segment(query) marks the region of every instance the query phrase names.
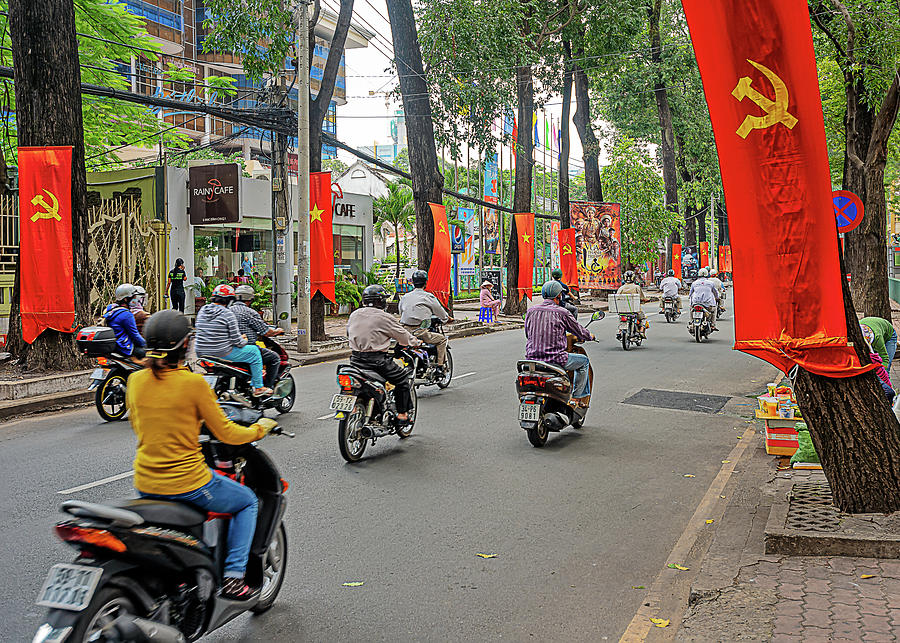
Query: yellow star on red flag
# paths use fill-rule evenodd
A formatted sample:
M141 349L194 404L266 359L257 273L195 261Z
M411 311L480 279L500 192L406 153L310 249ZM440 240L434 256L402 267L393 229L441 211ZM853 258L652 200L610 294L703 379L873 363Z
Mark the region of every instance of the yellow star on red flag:
M314 204L312 209L310 211L310 218L311 222L313 221L317 221L321 222L322 220L321 216L324 212L324 210L318 208L318 204Z
M523 243L527 243L526 244L530 243L531 235L527 234L528 233L523 233L521 238L522 238Z

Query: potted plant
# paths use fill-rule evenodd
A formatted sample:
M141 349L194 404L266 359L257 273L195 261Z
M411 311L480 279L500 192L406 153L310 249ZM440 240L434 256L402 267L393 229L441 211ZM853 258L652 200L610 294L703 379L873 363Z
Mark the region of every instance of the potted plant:
M361 303L361 291L359 286L343 279L338 279L335 284L335 299L339 307L338 314L348 314L353 308L358 307Z
M226 282L222 279L214 277L209 279L209 281L205 281L203 286L194 283L187 286L187 288L194 291L195 296L195 311L200 309L212 295L212 292L217 285Z

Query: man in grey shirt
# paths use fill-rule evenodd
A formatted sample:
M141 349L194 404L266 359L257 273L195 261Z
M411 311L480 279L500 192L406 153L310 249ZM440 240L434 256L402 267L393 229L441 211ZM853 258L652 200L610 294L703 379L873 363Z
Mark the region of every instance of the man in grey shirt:
M436 317L443 322L449 321L450 317L438 300L433 294L424 290L427 280L427 273L421 270L416 270L411 279L415 289L402 296L399 301L400 323L414 336L423 342L435 345L437 350L437 367L442 369L446 358L448 338L443 334L430 332L427 328L432 317Z

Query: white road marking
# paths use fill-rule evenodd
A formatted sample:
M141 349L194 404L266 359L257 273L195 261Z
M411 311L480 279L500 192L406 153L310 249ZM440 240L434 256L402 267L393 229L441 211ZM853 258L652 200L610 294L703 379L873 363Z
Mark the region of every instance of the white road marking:
M317 420L323 420L330 419L334 417L334 413L333 412L328 414L317 418Z
M56 492L61 495L68 495L113 482L133 476L134 470L107 477L97 481L81 485L71 488Z
M476 372L469 372L464 374L463 374L456 377L455 379L460 379L476 374Z

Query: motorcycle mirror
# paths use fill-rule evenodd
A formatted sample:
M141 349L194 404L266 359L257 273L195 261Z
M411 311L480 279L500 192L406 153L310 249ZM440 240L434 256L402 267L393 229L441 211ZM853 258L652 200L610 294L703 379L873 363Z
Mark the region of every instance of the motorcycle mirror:
M591 322L598 321L604 318L606 314L602 311L595 311L592 315L590 321L588 322L588 326Z

